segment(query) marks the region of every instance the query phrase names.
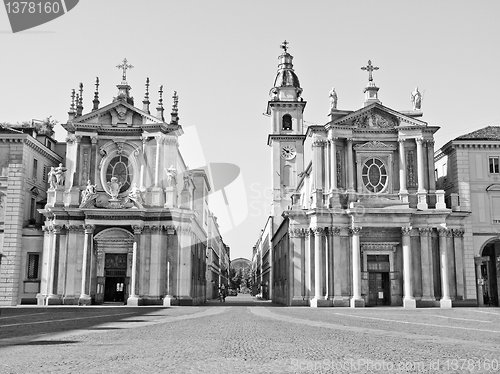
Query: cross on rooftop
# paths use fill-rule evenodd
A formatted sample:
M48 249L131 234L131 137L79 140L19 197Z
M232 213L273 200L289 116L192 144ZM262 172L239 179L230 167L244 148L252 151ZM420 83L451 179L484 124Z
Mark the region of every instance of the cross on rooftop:
M128 61L125 57L122 63L122 64L117 65L116 67L123 70L122 80L125 81L126 81L126 70L129 69L133 68L134 66L130 64L128 64Z
M372 75L372 71L380 69L378 68L380 67L376 67L372 65L371 60L368 60L368 65L365 67L361 67L362 70L365 70L369 72L369 80L370 82L373 81Z
M288 45L289 43L285 40L280 46L280 48L284 50L285 53L287 53Z

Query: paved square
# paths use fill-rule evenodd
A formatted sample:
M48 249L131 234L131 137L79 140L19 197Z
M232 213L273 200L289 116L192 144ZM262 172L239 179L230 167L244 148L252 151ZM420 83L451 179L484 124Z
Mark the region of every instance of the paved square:
M152 307L22 307L2 308L0 319L0 373L356 373L483 373L500 372L500 308L427 309L407 310L400 308L367 308L363 309L333 308L280 307L268 302L259 302L247 295L226 298L226 303L211 301L203 306L162 308Z

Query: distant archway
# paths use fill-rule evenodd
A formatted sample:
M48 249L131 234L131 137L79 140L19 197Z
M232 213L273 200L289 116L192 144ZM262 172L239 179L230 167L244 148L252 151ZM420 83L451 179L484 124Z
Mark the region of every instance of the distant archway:
M479 305L490 306L499 306L500 294L500 238L492 238L484 244L480 252L481 253L481 257L476 258L476 274L478 289L477 288Z

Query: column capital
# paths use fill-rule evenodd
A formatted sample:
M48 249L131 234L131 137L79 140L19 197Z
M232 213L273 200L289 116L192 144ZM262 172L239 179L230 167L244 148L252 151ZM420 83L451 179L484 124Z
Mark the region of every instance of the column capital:
M422 145L424 141L423 137L416 137L415 139L416 143Z
M97 144L98 142L98 136L93 136L89 137L91 138L91 144Z
M321 139L315 139L316 140L313 140L312 145L313 149L315 147L324 147L325 145L325 140Z
M175 226L171 225L166 225L168 226L164 226L165 232L166 230L167 235L174 235L176 233L176 229Z
M54 225L52 226L54 234L60 234L62 227L61 225Z
M313 227L315 228L311 228L311 232L316 236L323 236L325 232L325 228L323 227Z
M305 237L306 233L306 230L302 228L289 228L288 232L290 237L294 238Z
M81 143L82 139L82 135L75 135L75 136L74 138L77 143Z
M143 227L138 225L133 225L132 228L134 232L135 235L140 235L142 233L143 229Z
M412 228L411 226L405 226L401 227L401 232L403 236L409 236L411 232Z
M345 140L347 144L351 144L351 146L353 142L353 138L351 137L347 138Z
M453 229L453 236L456 237L463 238L465 231L464 229Z
M328 230L330 234L330 235L335 236L340 236L341 232L341 231L340 227L333 227L333 226L328 229Z
M182 234L190 234L192 232L192 228L189 226L177 226L176 229L177 233Z
M403 146L406 139L401 137L399 137L398 140L397 140L400 145L402 144Z
M335 136L330 136L328 138L328 142L331 144L333 144L340 138Z
M442 237L451 236L453 231L447 228L443 228L441 227L437 229L439 236Z
M422 228L418 228L420 236L425 237L426 237L430 236L432 232L432 228L426 227Z
M432 146L433 147L435 143L435 141L433 140L426 140L425 144L428 146Z
M95 229L95 225L88 224L84 224L86 225L82 225L84 226L85 234L89 234L93 233Z
M363 227L350 227L349 230L349 235L351 236L355 236L359 235L362 228Z

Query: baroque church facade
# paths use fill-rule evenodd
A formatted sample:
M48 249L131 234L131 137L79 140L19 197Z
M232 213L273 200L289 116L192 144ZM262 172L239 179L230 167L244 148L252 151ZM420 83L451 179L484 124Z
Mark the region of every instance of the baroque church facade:
M229 268L229 247L223 243L216 220L208 205L210 189L209 177L204 169L188 169L179 150L179 137L184 133L178 117L178 95L174 92L171 114L165 119L163 103L163 85L159 91L159 101L154 114L150 110L148 78L142 108L136 108L125 73L132 67L125 59L119 67L123 70L122 81L117 87L119 92L110 104L100 107L97 78L92 110L85 113L83 109L83 84L77 92L73 90L68 122L62 125L67 133L65 148L60 150L61 156L50 153L43 177L47 189L37 210L39 226L34 228L29 246L21 244L7 254L4 250L0 267L0 277L9 281L13 287L3 290L3 303L9 305L35 300L38 305L59 304L99 304L114 302L130 305L194 305L205 302L207 297L219 285L207 284L207 259L209 252L216 250L217 264L209 264L219 275L211 283L221 282L220 272ZM29 236L27 228L23 228L22 237ZM24 285L30 283L29 291Z
M400 112L382 105L372 74L377 68L370 63L363 68L368 74L368 83L364 90L365 98L363 107L355 111L338 109L335 89L330 92L329 121L323 125L304 126L303 115L306 103L302 97L302 89L285 41L279 60L278 70L267 107L271 122L268 144L272 149L272 181L273 193L272 212L254 248L254 270L263 296L285 305L331 306L400 305L411 308L418 306L447 306L476 302L476 292L472 244L464 228L469 212L447 209L445 201L445 191L436 189L434 158L434 134L439 128L422 121L421 96L417 88L413 94L413 109ZM312 161L306 162L304 152L306 146L312 147Z

